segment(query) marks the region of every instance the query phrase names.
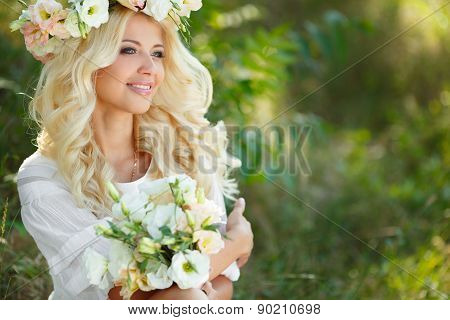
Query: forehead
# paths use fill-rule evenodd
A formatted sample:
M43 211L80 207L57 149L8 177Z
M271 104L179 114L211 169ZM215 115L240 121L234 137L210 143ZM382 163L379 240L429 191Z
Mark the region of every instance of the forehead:
M163 31L161 26L155 21L150 17L142 13L135 13L129 20L127 24L123 39L130 39L138 41L144 46L152 46L157 43L163 43Z

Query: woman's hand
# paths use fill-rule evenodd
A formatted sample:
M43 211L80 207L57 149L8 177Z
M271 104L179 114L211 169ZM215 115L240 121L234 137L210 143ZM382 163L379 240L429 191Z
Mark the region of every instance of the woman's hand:
M226 228L228 236L233 239L237 240L239 244L240 253L237 262L238 267L240 268L246 264L251 254L253 247L253 234L250 223L243 215L245 208L245 201L243 198L239 198L236 202L233 210L229 216Z

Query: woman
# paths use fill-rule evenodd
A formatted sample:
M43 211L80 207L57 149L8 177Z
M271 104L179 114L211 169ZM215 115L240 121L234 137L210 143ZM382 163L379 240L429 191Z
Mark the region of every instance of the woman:
M83 271L82 254L88 246L106 255L109 241L96 235L92 226L110 219L111 200L107 195L106 181L113 181L122 192L133 190L145 179L155 179L184 172L193 177L209 196L224 207L223 196L233 199L238 190L234 181L228 178L229 168L235 167L237 162L226 159L226 134L220 131L222 123L209 131L215 134L215 142L206 138L205 129L212 128L204 116L211 102L212 86L209 72L193 57L180 40L173 17L158 21L147 12L116 4L109 9L108 19L100 17L90 25L80 26L80 33L91 27L87 37L66 38L63 45L54 52L32 50L29 40L26 47L40 60L45 62L33 101L30 105L30 116L41 128L37 140L38 150L23 163L18 174L18 188L22 209L21 213L24 224L47 260L54 285L53 299L120 299L120 287L103 290L90 285ZM221 273L237 259L239 268L246 263L253 246L253 236L249 222L242 215L246 203L240 198L228 219L226 231L230 239L225 241L225 248L211 257L210 281L201 289L181 290L175 285L167 289L147 292L137 290L131 299L232 299L232 282ZM57 10L49 12L48 6L42 6L50 18L59 14ZM217 168L213 172L204 167L205 162ZM21 30L27 38L27 29L32 27L25 24ZM52 2L54 8L59 8L53 0L41 0Z

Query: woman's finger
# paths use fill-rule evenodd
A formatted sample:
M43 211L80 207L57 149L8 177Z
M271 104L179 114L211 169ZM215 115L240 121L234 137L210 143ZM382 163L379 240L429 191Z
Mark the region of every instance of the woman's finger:
M249 255L244 255L246 256L242 256L237 260L237 264L239 268L243 267L247 262L249 258Z
M242 215L245 209L245 200L243 198L239 198L235 203L235 205L232 213L235 212L237 213L235 214L240 214Z

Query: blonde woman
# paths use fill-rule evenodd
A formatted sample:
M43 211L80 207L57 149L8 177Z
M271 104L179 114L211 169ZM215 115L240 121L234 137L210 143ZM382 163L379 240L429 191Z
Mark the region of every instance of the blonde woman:
M24 225L47 260L54 287L51 299L120 299L120 286L102 290L90 284L85 274L82 255L88 247L107 255L109 240L95 235L94 225L107 222L111 215L111 201L108 196L106 181L113 181L122 193L137 190L138 185L147 179L155 179L184 172L194 178L205 190L208 196L224 208L224 196L231 199L238 193L236 182L229 178L230 170L240 163L226 153L227 140L222 121L214 128L205 117L212 98L212 84L209 72L186 48L180 39L179 31L185 12L195 1L174 1L182 4L177 16L164 17L162 7L154 7L155 1L135 0L122 0L112 6L107 0L89 1L98 7L86 9L87 1L77 0L70 1L77 13L76 29L70 28L71 11L61 13L64 9L54 0L40 0L16 22L25 37L27 48L36 58L45 63L30 108L30 116L40 127L36 152L24 161L18 172L18 190L22 207L21 214ZM253 248L253 236L250 224L243 216L245 201L240 197L228 218L225 230L230 239L225 241L225 248L211 257L211 269L209 281L200 289L181 290L175 285L167 289L147 292L137 290L131 299L231 299L236 272L232 264L242 267L247 261ZM33 15L33 11L45 10L54 24L46 24ZM53 36L38 44L34 42L38 36L45 36L44 31ZM63 40L56 50L50 40ZM67 27L66 33L55 27L59 24ZM33 29L33 39L27 39ZM94 11L97 15L89 16Z

